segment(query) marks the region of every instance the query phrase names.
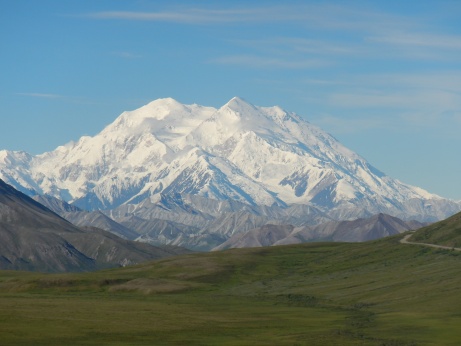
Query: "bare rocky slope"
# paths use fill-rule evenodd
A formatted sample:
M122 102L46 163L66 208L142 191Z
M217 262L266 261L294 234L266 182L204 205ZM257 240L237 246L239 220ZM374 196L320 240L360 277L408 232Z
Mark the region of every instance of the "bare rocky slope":
M329 241L356 242L367 241L381 238L420 228L426 224L416 221L403 221L397 218L384 214L378 214L366 219L359 219L351 221L332 221L315 226L296 227L291 225L272 225L270 224L250 230L246 233L238 234L230 238L222 244L213 249L220 250L231 248L256 247L265 246L284 245L301 243L315 241Z
M12 269L53 272L70 271L85 271L127 265L174 255L186 252L186 250L174 248L161 248L141 243L125 240L105 231L98 229L80 229L42 205L0 180L0 269Z

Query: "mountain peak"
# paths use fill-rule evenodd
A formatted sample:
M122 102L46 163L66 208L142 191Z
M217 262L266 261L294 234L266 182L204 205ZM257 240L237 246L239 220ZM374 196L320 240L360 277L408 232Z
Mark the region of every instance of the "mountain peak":
M167 98L160 98L152 101L148 103L148 105L153 106L159 107L161 106L170 107L174 107L183 106L183 104L182 104L175 99L170 97L165 97Z
M180 117L185 114L189 114L190 110L184 105L172 98L160 98L162 99L157 99L135 110L123 112L116 120L105 129L105 132L120 131L126 131L130 128L139 130L146 129L146 122L165 121L171 118Z
M188 111L187 107L181 103L172 98L162 98L153 101L142 107L134 111L130 112L130 114L134 114L141 117L148 118L154 118L158 120L161 120L169 115L174 114L181 112Z
M246 112L250 110L252 112L256 110L256 107L252 104L241 98L236 96L232 98L229 102L225 104L222 108L228 108L236 112L242 113Z
M371 213L382 211L395 216L425 218L429 216L444 217L450 212L459 210L459 205L433 196L423 190L406 185L382 174L322 130L310 124L301 117L277 107L254 106L240 97L235 97L220 108L185 105L171 98L155 100L140 108L123 114L96 136L87 138L61 152L56 151L40 156L29 156L15 152L0 153L0 178L31 195L45 193L88 208L112 208L170 191L194 194L207 198L244 200L251 204L270 205L274 203L312 205L326 212L348 215L353 208Z

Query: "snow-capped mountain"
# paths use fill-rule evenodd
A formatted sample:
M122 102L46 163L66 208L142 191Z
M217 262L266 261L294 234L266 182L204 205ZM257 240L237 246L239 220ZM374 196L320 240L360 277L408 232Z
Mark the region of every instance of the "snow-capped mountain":
M291 204L310 205L328 214L332 219L344 219L384 212L404 219L435 220L446 217L461 209L460 204L437 196L389 177L372 166L363 158L345 147L331 136L297 115L277 107L257 107L239 98L234 98L219 109L195 105L183 105L172 98L156 100L136 110L122 113L115 121L94 137L83 136L78 142L60 146L56 150L35 156L22 152L0 151L0 178L28 195L45 194L59 198L87 210L112 209L124 205L136 205L146 200L156 204L164 196L185 195L198 196L213 200L234 200L249 206L277 206L283 208Z

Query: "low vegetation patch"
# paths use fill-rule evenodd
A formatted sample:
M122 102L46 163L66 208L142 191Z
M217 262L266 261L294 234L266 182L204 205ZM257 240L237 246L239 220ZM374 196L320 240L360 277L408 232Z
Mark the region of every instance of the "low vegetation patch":
M411 241L423 243L427 243L457 248L461 248L461 213L458 213L447 219L428 226L420 229L413 234L411 238Z
M238 249L221 252L189 255L117 269L77 274L43 274L12 272L0 272L0 296L2 343L10 345L41 344L182 345L405 345L460 345L461 303L459 296L461 258L444 251L399 244L400 235L383 240L366 243L317 243L254 249Z

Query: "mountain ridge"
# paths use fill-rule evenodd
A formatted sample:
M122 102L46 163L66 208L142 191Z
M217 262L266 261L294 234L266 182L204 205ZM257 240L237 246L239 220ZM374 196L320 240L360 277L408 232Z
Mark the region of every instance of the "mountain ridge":
M0 269L54 272L77 271L89 271L127 265L189 252L184 249L170 247L162 248L123 239L103 230L94 228L79 228L46 207L0 180Z
M23 152L0 151L0 177L28 195L47 194L87 210L110 210L125 205L136 205L147 199L157 203L163 195L196 195L213 200L233 200L253 206L287 206L295 204L309 205L320 209L334 219L362 217L364 211L373 214L383 212L400 218L433 221L444 218L460 210L461 204L427 192L389 177L371 165L363 158L342 145L333 137L294 113L286 111L279 107L263 107L255 106L236 96L220 108L182 104L171 98L155 100L136 110L123 113L94 137L85 136L76 142L61 146L53 151L34 156Z
M281 225L268 224L252 229L245 233L241 233L234 235L218 246L213 249L213 251L236 248L286 245L317 241L350 242L361 242L373 240L398 234L423 227L426 224L415 221L408 221L406 222L394 217L380 213L367 218L361 218L356 220L340 221L331 221L313 226L304 226L298 227L288 224L279 224Z

